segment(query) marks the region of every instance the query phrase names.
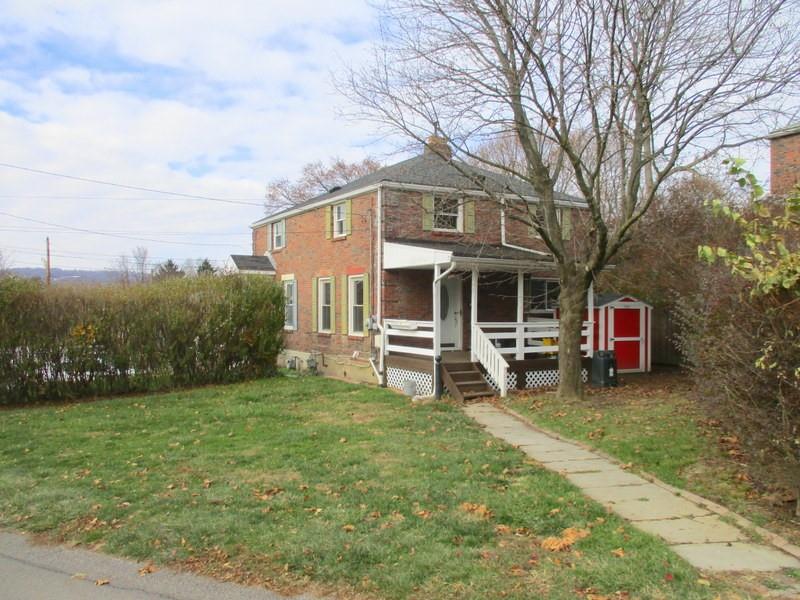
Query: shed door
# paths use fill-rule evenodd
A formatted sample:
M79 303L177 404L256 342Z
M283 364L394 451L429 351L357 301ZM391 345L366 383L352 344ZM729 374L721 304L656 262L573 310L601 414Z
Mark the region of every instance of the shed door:
M637 307L629 307L611 306L609 313L610 322L609 327L610 334L609 347L615 351L617 360L617 367L619 371L645 371L644 342L643 338L645 326L643 321L644 317L644 309Z

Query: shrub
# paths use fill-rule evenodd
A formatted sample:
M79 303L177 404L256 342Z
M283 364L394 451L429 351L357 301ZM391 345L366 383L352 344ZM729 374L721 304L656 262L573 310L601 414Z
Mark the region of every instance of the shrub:
M67 399L97 395L168 389L182 386L229 382L273 374L277 355L282 346L283 296L279 285L260 277L226 276L167 280L140 286L74 286L45 288L39 281L10 278L0 279L0 404Z

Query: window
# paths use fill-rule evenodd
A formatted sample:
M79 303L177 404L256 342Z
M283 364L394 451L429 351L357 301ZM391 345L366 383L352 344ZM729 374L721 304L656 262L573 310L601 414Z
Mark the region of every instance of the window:
M333 206L332 216L333 214L333 237L341 237L347 235L346 220L346 203L341 203Z
M528 289L526 294L528 310L534 312L542 312L553 311L558 305L558 300L560 289L559 281L551 280L529 279L526 281Z
M279 249L285 247L285 220L281 220L273 223L272 228L272 245L273 249Z
M461 204L458 198L454 198L441 196L434 196L433 203L433 229L444 231L460 231L461 212L460 208Z
M297 329L297 301L296 284L295 280L292 278L283 280L283 286L285 302L285 316L284 329L293 330Z
M333 286L331 278L319 279L318 298L318 332L330 333L332 330L332 305L333 295L332 288Z
M349 277L349 288L348 292L349 313L350 317L349 322L349 335L363 335L365 326L365 280L364 276Z

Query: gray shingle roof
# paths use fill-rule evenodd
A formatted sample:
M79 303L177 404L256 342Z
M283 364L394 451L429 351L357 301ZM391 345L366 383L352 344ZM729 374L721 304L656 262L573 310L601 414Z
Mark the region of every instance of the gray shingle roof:
M494 172L459 161L447 161L435 153L430 152L387 166L351 182L330 192L316 196L298 204L270 215L269 218L335 197L339 197L355 190L384 182L453 188L468 191L485 191L495 193L510 193L522 196L537 196L535 190L527 183L517 178ZM571 202L584 202L579 198L559 193L558 199Z
M232 260L239 271L251 271L262 272L266 274L275 273L275 266L270 257L266 256L234 255L230 255Z

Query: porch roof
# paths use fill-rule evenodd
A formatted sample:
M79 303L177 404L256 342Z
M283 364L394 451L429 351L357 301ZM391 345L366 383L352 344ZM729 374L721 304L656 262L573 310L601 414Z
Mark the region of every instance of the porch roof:
M453 264L459 269L469 269L476 267L485 271L549 271L555 269L555 263L550 256L500 245L483 244L460 242L446 242L422 240L394 239L386 239L383 245L384 269L421 269L432 268L437 264L443 266Z

